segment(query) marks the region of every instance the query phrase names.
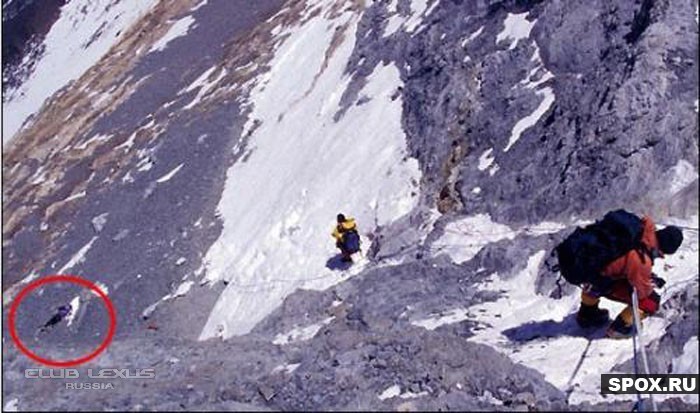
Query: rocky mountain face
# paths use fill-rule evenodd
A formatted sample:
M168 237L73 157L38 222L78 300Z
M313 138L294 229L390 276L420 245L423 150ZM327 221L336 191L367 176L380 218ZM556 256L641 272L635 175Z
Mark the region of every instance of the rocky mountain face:
M659 314L645 321L644 336L652 371L697 373L698 299L698 25L696 0L578 1L402 0L285 0L71 1L40 10L34 2L3 1L3 54L10 53L3 66L3 407L23 410L78 409L182 410L373 409L630 410L637 396L600 397L600 373L633 371L631 342L604 339L602 331L581 331L572 316L578 307L578 290L558 278L551 250L574 229L616 207L651 216L661 225L682 225L686 239L679 252L655 263L654 271L668 280ZM26 380L24 370L39 366L17 350L9 335L8 311L21 289L49 274L75 274L94 282L108 295L117 312L116 337L104 353L78 369L113 367L125 369L155 368L155 380L102 380L114 389L70 391L62 380ZM37 289L23 300L16 317L17 335L35 352L54 359L77 359L104 340L110 315L97 297L74 285L52 284ZM340 262L329 234L339 211L358 218L364 252L351 266ZM71 319L44 333L36 332L59 305L79 302ZM698 398L674 396L656 400L666 410L697 410ZM623 305L603 301L614 315Z

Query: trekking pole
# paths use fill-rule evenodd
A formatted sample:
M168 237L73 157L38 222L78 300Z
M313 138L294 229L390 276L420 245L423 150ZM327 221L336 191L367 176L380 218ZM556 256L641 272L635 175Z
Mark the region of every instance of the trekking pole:
M639 309L638 296L636 288L633 288L632 300L633 310L633 316L635 327L635 335L639 343L640 352L641 352L643 366L645 370L645 374L650 374L650 371L647 357L642 337L641 322L639 315ZM657 406L652 394L649 394L649 398L652 403L652 411L657 411ZM636 350L635 355L636 357Z
M633 341L633 358L634 374L637 375L639 374L639 366L637 354L637 336L635 333L632 337ZM639 412L643 411L643 400L640 392L637 390L637 400L634 405L632 411L635 412Z

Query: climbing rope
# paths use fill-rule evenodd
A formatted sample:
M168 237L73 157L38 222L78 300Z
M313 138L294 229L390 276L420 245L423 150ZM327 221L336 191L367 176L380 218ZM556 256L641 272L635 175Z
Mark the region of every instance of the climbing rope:
M225 286L234 286L240 291L252 293L261 292L268 292L277 289L282 285L297 284L298 287L302 287L310 282L314 282L334 277L338 277L338 273L333 271L329 272L325 272L320 275L297 279L297 278L286 279L282 278L268 278L250 283L243 283L238 281L235 277L220 279L212 281L219 282L223 282ZM218 245L230 255L235 255L233 249L219 238L211 246ZM221 272L223 274L228 274L232 273L238 263L234 260L228 260L229 264L227 264ZM367 258L364 252L360 249L360 254L363 258ZM374 265L366 265L365 269L373 268Z
M700 230L696 227L692 227L679 225L667 223L665 222L659 222L660 225L668 226L672 225L682 229L698 232Z
M589 336L588 342L577 363L566 385L566 389L565 391L567 404L569 401L569 399L575 388L574 380L576 377L588 353L591 346L593 340Z

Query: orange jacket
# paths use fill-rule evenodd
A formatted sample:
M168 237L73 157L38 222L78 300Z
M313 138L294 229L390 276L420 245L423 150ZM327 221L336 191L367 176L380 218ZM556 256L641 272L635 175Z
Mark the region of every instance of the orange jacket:
M644 248L632 250L623 256L615 260L606 266L603 270L603 276L622 279L626 278L629 283L637 289L638 297L641 300L649 296L653 291L652 276L652 258L649 254L653 252L657 256L661 257L662 255L659 249L655 225L650 217L644 216L642 220L643 230L641 242Z

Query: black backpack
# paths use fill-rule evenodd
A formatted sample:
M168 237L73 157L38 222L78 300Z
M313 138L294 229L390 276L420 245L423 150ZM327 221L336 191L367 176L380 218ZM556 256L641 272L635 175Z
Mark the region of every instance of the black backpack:
M577 285L588 283L595 285L602 281L601 272L608 264L632 250L640 247L643 228L641 218L624 210L616 210L606 214L603 219L583 228L579 227L560 244L556 248L560 273L570 283Z
M351 230L344 233L343 238L343 246L346 251L350 253L357 253L360 249L360 238L358 232L355 230Z

